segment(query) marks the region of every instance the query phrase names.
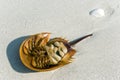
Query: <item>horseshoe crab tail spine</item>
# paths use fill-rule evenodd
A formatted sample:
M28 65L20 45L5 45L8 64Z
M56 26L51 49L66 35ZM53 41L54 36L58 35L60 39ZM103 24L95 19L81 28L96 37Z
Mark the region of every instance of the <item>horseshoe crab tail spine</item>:
M81 37L69 42L69 45L72 46L76 44L84 39L93 35L94 34L88 34L88 35Z

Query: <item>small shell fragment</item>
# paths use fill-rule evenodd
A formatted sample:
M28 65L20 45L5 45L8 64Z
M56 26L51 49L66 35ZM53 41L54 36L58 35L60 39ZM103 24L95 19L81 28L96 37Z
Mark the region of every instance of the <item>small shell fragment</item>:
M105 16L105 11L103 9L97 8L98 9L94 9L89 12L90 15L97 17L101 17Z

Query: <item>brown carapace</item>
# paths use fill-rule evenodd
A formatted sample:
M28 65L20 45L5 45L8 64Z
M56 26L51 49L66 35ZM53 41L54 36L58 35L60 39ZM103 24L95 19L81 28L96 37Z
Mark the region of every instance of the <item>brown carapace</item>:
M57 68L61 67L72 62L72 57L76 52L76 50L72 48L73 45L82 40L86 38L87 37L92 36L92 34L87 35L83 37L77 39L73 41L69 42L66 40L60 37L55 37L57 38L50 39L50 33L48 32L45 32L37 34L31 36L23 41L20 47L20 58L23 64L30 69L36 71L48 71L53 70Z

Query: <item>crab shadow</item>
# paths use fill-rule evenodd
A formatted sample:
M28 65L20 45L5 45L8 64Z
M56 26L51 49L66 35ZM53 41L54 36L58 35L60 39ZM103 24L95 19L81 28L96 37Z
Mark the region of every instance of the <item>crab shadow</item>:
M15 71L22 73L29 73L36 72L29 69L23 65L20 59L19 53L19 49L20 45L28 36L22 36L24 37L20 37L12 41L8 44L6 52L7 52L7 56L11 66Z

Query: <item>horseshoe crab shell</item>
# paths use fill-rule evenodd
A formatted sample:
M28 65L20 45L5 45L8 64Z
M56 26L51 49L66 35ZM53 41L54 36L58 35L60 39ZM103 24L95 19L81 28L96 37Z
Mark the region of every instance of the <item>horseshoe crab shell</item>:
M20 58L23 64L30 69L36 71L47 71L55 69L63 66L69 63L70 63L71 59L71 58L75 53L76 51L68 45L68 41L59 37L57 38L49 39L50 37L50 33L46 32L45 33L41 33L30 36L30 37L23 41L20 47L20 51L19 49L20 54Z

